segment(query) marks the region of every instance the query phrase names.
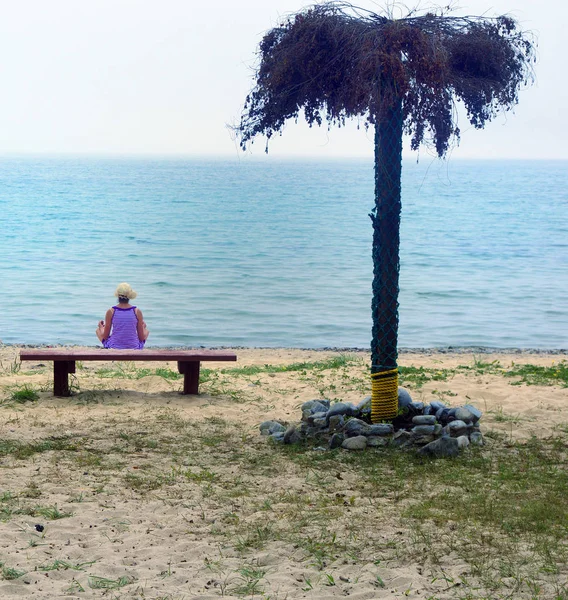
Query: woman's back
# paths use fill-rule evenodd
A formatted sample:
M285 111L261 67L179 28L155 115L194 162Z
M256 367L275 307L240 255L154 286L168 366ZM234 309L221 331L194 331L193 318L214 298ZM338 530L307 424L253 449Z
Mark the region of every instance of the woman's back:
M138 325L138 320L135 306L130 306L126 308L122 308L119 306L113 306L112 329L111 334L108 339L103 342L104 348L125 349L142 349L144 346L144 342L140 342L137 329Z

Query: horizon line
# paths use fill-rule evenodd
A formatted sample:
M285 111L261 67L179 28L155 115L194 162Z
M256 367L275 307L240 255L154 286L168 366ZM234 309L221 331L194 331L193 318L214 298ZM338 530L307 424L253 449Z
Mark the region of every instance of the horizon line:
M285 154L276 156L270 153L253 154L203 153L152 153L148 152L130 153L108 152L0 152L0 159L13 158L88 158L111 159L178 159L229 160L234 159L240 161L281 160L335 161L340 160L368 160L373 163L372 153L368 156L358 154L354 155L321 155ZM427 160L452 161L468 161L491 162L502 161L521 162L531 161L564 162L568 161L568 157L520 157L500 156L496 157L460 156L439 157L431 154L424 156L416 154L402 155L403 162L410 160L420 162Z

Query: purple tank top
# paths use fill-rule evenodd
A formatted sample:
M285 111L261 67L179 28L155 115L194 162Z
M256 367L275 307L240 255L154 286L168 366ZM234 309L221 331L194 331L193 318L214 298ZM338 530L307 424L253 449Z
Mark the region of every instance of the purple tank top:
M112 327L110 336L103 343L104 348L121 349L140 349L144 348L144 342L139 341L137 330L138 320L135 311L136 307L122 308L115 306L112 321Z

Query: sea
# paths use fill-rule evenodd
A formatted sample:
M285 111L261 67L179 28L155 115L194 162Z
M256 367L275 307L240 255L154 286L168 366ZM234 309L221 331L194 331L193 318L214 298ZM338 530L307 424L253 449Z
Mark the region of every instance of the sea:
M369 214L373 206L373 159L277 159L270 156L263 158L0 157L0 339L7 344L65 344L98 345L94 328L114 301L115 285L126 280L138 293L137 301L151 332L149 345L157 347L240 347L369 348L371 334L372 230ZM477 161L422 159L404 161L402 195L399 348L463 347L568 349L568 161Z

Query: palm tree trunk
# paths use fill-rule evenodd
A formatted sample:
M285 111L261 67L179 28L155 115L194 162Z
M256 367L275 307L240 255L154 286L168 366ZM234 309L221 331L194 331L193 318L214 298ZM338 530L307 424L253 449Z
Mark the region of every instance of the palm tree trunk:
M371 216L373 224L373 274L371 365L372 391L372 422L395 418L398 410L398 376L397 363L400 225L401 205L402 137L402 101L399 100L382 113L382 117L375 127L375 207Z

